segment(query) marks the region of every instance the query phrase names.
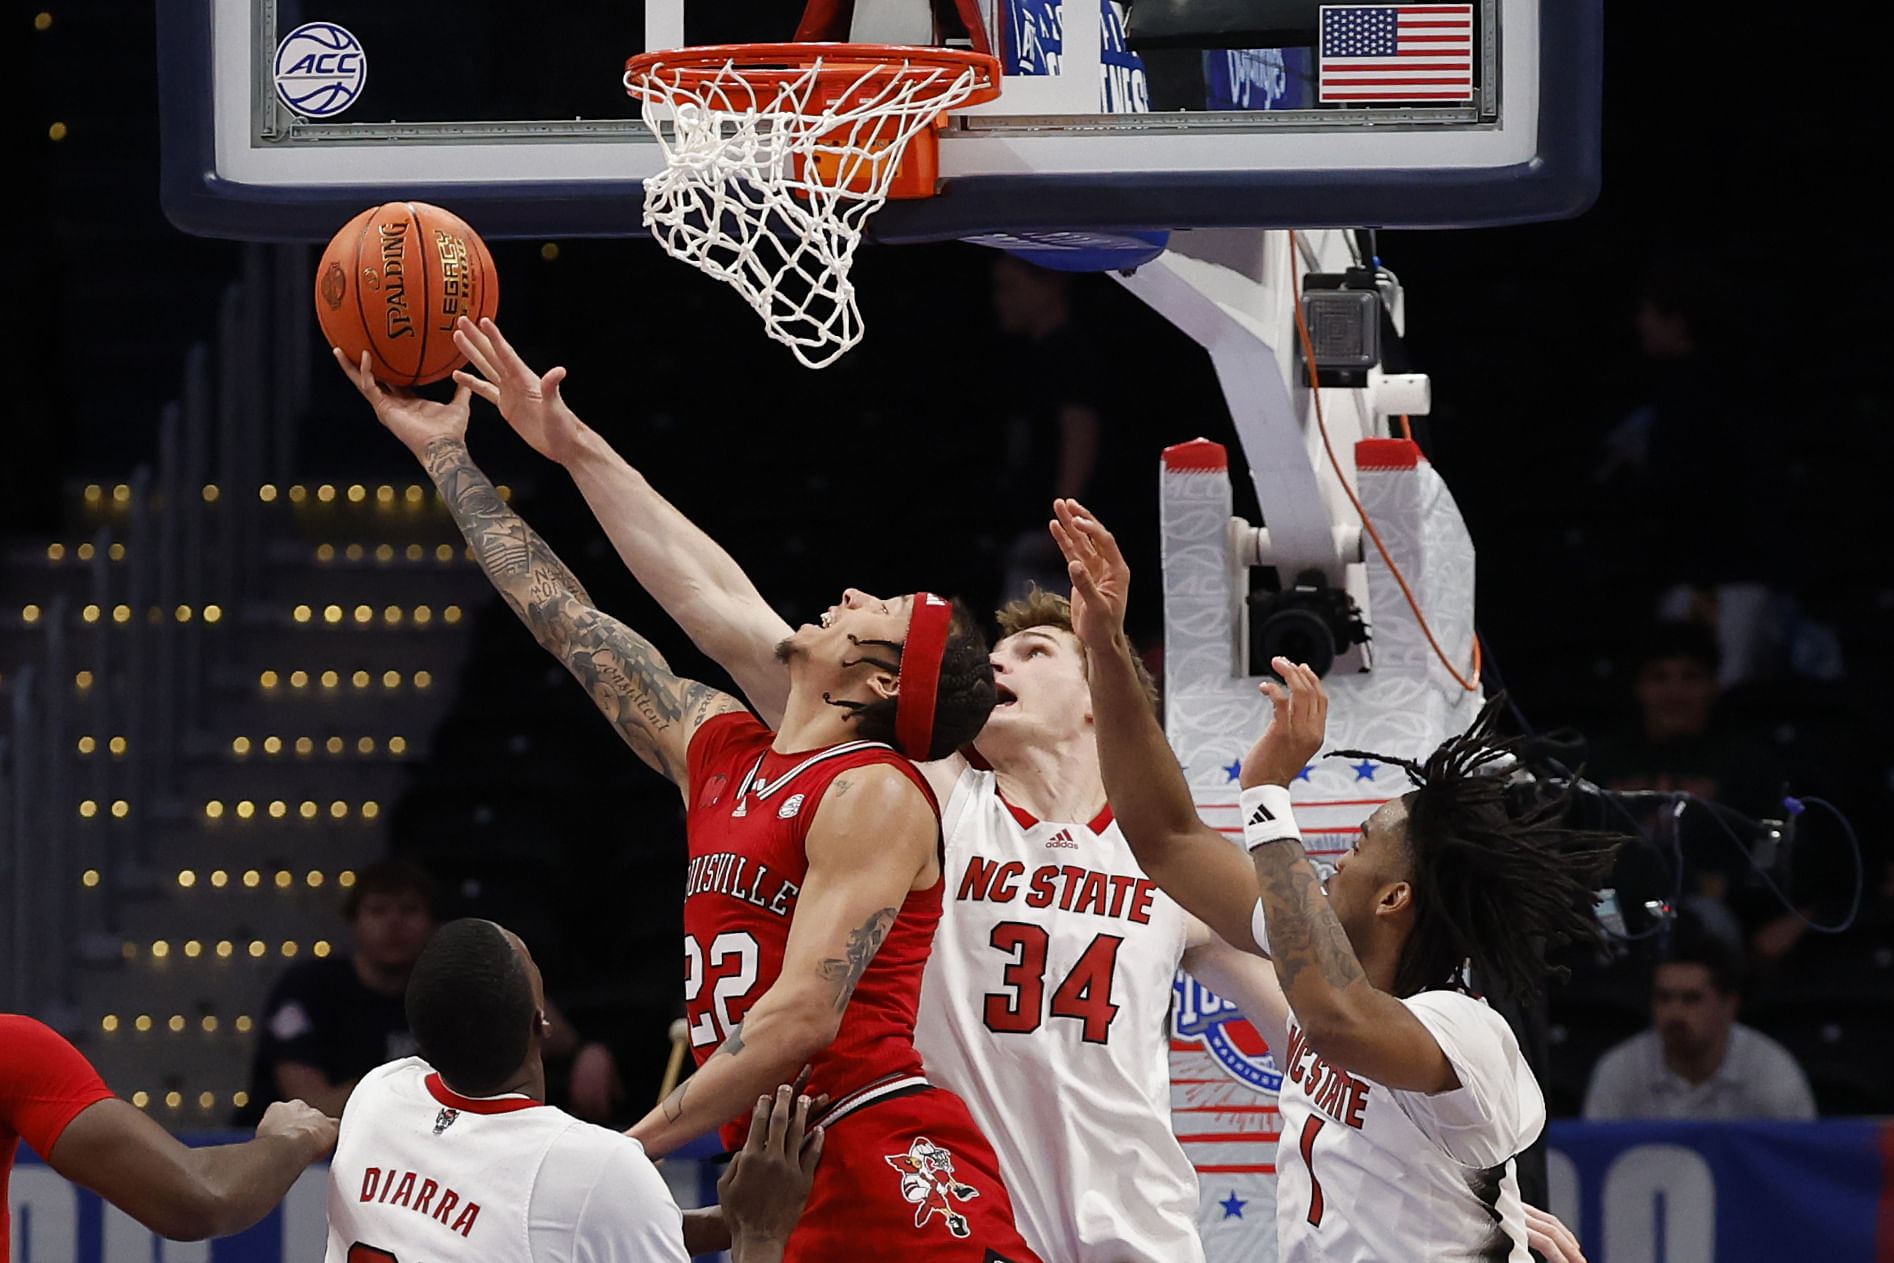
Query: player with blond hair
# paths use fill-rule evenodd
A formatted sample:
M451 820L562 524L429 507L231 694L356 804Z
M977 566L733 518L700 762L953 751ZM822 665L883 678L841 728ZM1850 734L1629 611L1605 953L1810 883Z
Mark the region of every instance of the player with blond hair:
M1039 591L998 611L1002 637L990 653L998 703L972 742L977 761L955 750L937 752L920 770L942 805L946 907L928 960L916 1037L930 1075L963 1097L996 1150L1024 1238L1040 1255L1066 1263L1186 1263L1202 1259L1196 1175L1171 1126L1167 1029L1176 971L1181 966L1244 1010L1274 1048L1280 1045L1284 1008L1274 975L1247 938L1233 948L1162 892L1138 866L1116 822L1101 779L1084 647L1073 631L1066 597ZM558 389L564 370L535 374L487 321L464 336L464 348L488 380L468 379L534 448L566 467L635 576L703 650L725 667L764 719L773 722L790 707L793 680L771 649L789 630L730 556L679 512L564 404ZM923 1171L903 1167L899 1184L926 1211L936 1193ZM1141 675L1140 704L1154 711L1157 690ZM941 1216L960 1211L947 1180Z

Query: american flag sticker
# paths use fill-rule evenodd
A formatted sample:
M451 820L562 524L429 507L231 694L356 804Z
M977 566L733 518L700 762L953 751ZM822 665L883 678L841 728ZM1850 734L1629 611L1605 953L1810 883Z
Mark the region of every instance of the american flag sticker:
M1320 6L1318 101L1324 103L1443 103L1473 100L1473 6L1469 4Z

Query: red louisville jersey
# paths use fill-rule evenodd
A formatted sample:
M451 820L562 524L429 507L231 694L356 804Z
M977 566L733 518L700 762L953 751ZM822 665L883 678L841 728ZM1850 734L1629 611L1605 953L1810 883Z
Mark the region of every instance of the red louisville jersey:
M882 763L896 767L920 788L938 819L938 806L925 781L909 762L884 743L857 741L814 751L780 754L769 749L775 733L746 712L730 712L703 723L689 747L688 871L684 912L686 1005L693 1054L702 1065L779 976L797 897L809 867L804 842L825 790L844 771ZM910 893L848 1002L836 1040L814 1061L811 1088L837 1099L889 1076L919 1075L923 1066L913 1040L922 977L942 907L941 883ZM733 1151L744 1141L748 1113L722 1128L722 1140Z
M44 1159L72 1119L89 1106L112 1095L86 1058L54 1031L31 1018L0 1013L0 1263L8 1258L11 1238L6 1187L18 1141L23 1138Z

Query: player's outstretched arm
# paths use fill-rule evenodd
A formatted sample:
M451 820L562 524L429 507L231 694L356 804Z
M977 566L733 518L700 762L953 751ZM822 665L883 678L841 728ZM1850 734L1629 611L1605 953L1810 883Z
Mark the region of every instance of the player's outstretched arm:
M1435 1037L1408 1007L1370 982L1296 833L1277 830L1269 837L1248 836L1266 924L1269 951L1296 1022L1312 1048L1334 1065L1396 1089L1433 1093L1456 1088L1460 1081ZM1239 780L1244 790L1271 785L1285 790L1320 749L1325 734L1327 699L1317 674L1280 656L1271 665L1285 683L1266 681L1260 687L1275 705L1270 725L1242 761ZM1279 826L1287 810L1285 793L1266 819Z
M677 676L649 641L597 608L579 581L544 541L512 510L473 461L464 442L470 389L462 383L449 404L436 403L406 391L385 389L373 379L366 352L359 366L350 366L338 350L335 355L384 425L420 459L487 577L541 645L569 669L638 757L688 792L688 744L697 727L714 715L741 708L738 700L706 685Z
M1249 928L1257 896L1255 873L1242 852L1201 821L1183 773L1137 678L1123 621L1130 572L1111 534L1077 501L1059 500L1050 527L1067 560L1072 584L1072 626L1085 646L1098 749L1107 798L1139 865L1158 886L1227 942L1246 951L1261 951Z
M474 323L462 317L454 341L480 374L457 372L455 380L492 403L531 447L566 468L628 568L701 650L728 670L764 720L772 726L780 721L788 696L788 676L773 650L792 630L765 602L743 570L725 550L652 487L648 481L566 405L560 387L566 372L561 366L536 375L491 319Z
M887 936L909 891L938 880L936 817L919 790L903 773L888 765L873 765L840 774L824 793L804 843L809 866L794 906L781 972L715 1053L688 1079L629 1132L657 1156L740 1115L759 1096L788 1080L833 1042L852 993Z
M276 1206L307 1165L330 1152L337 1136L337 1122L299 1101L274 1103L266 1112L252 1141L194 1149L182 1144L139 1109L115 1097L88 1106L67 1125L46 1160L65 1178L92 1190L159 1235L176 1240L198 1240L240 1232L254 1225Z

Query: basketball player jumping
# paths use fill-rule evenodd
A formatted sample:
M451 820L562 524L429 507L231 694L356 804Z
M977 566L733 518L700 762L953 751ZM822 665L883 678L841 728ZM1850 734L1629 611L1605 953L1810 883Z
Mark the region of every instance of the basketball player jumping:
M963 1097L996 1150L1024 1237L1043 1257L1076 1263L1186 1263L1204 1258L1195 1222L1199 1194L1195 1173L1171 1127L1167 1023L1178 964L1250 1016L1272 1048L1281 1048L1287 1010L1271 967L1253 951L1246 917L1230 927L1245 951L1228 945L1164 894L1140 871L1112 815L1100 774L1083 647L1073 632L1065 599L1039 592L998 612L1003 636L991 655L1000 701L975 741L986 770L954 752L921 767L943 805L948 902L927 968L916 1037L930 1075ZM732 674L763 718L774 721L791 705L792 676L770 650L790 631L727 553L683 516L562 403L559 369L539 378L489 323L463 331L463 350L490 380L468 384L495 403L531 445L568 468L632 571L693 639ZM1144 679L1145 705L1155 704L1155 689Z
M751 1103L812 1064L812 1087L834 1098L823 1121L828 1145L805 1216L790 1243L789 1260L828 1260L864 1250L876 1256L950 1260L1034 1260L1016 1231L996 1159L960 1099L927 1083L912 1038L923 970L942 903L938 810L931 791L906 757L934 758L969 741L989 714L995 693L981 635L966 612L927 592L882 601L856 591L778 644L791 687L775 731L754 720L733 696L675 675L651 643L597 608L569 569L504 501L470 459L464 439L474 379L466 373L448 404L379 386L365 357L355 366L336 356L383 423L421 460L490 580L543 646L571 670L635 753L677 785L686 802L690 853L685 909L687 1014L699 1070L630 1132L657 1155L718 1126L732 1150L743 1143ZM509 377L490 389L505 411L519 411L515 393L543 386ZM918 1153L924 1170L890 1173L890 1164Z
M1265 682L1275 718L1240 765L1247 859L1200 820L1181 770L1143 696L1122 624L1130 573L1111 534L1074 501L1059 501L1052 526L1074 586L1074 626L1087 647L1104 780L1138 861L1180 903L1231 935L1248 920L1273 959L1291 1009L1280 1104L1284 1122L1278 1157L1278 1244L1281 1263L1339 1259L1484 1258L1525 1263L1532 1226L1518 1196L1513 1160L1545 1125L1543 1097L1506 1022L1464 988L1467 965L1524 997L1542 985L1546 941L1595 939L1592 898L1622 838L1565 830L1553 808L1515 814L1494 771L1509 751L1492 733L1494 707L1422 762L1369 755L1405 767L1417 787L1375 811L1324 887L1303 851L1287 788L1323 744L1327 698L1314 672L1279 657L1272 665L1285 683Z

